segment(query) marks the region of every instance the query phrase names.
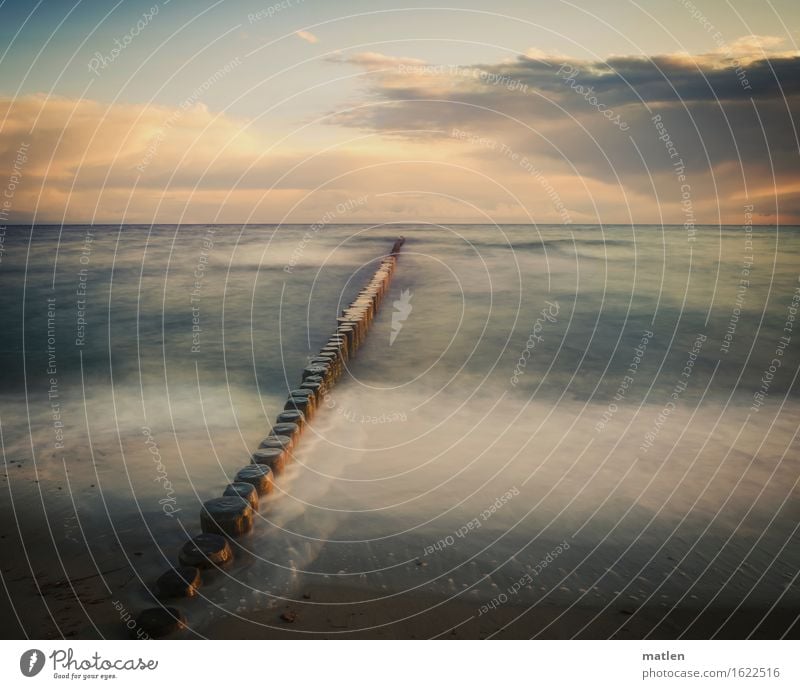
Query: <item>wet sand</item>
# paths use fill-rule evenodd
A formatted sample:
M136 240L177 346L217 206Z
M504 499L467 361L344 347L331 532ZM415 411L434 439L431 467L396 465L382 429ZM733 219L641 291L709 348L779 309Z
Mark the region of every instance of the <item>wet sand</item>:
M209 625L204 634L211 638L255 638L456 639L572 639L643 639L676 639L691 625L682 638L707 639L731 611L713 607L698 617L698 610L678 610L663 621L664 610L656 608L621 608L602 612L592 607L576 607L569 610L553 605L537 605L531 608L507 604L481 615L472 600L437 600L421 595L403 595L363 603L369 591L332 587L323 589L308 588L297 600L246 621L227 615ZM735 615L715 637L723 639L745 639L764 617L764 611L745 609ZM791 629L799 611L779 610L769 616L752 638L772 639L781 637Z
M299 579L282 600L269 599L263 608L230 613L209 604L204 595L228 584L224 573L207 572L198 599L169 601L181 609L189 620L189 628L167 638L260 639L352 638L357 639L533 639L643 639L707 638L740 639L751 636L757 639L796 638L800 630L797 621L800 610L778 606L765 617L766 610L743 607L718 629L733 610L715 606L701 613L698 608L679 608L664 618L665 608L616 605L602 611L599 607L581 606L571 607L549 604L517 605L513 599L490 610L473 590L448 598L413 592L402 593ZM119 536L132 544L130 550L92 548L92 557L83 542L60 539L55 550L44 512L35 508L39 485L30 481L23 510L16 512L26 547L22 548L13 513L3 510L0 537L4 591L0 599L0 637L8 639L31 638L60 639L131 638L125 621L153 599L148 592L160 570L146 553L146 534L122 531ZM88 543L100 537L103 526L101 521L83 526ZM241 556L234 567L248 567ZM47 495L47 504L53 504L55 496Z

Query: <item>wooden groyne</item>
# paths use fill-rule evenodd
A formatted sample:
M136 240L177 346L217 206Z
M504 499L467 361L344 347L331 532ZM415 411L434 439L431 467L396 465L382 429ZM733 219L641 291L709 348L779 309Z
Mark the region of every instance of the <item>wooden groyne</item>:
M315 356L311 357L303 371L296 388L290 390L286 401L269 432L252 454L250 463L239 470L221 496L203 502L200 514L201 533L185 543L178 554L179 564L167 570L156 582L156 592L160 600L195 596L202 583L203 570L226 566L235 556L230 542L250 532L254 527L260 498L272 492L276 479L289 463L305 429L320 407L325 396L343 374L348 360L352 359L362 344L388 290L397 265L398 256L405 240L401 236L394 243L390 252L380 260L379 267L350 304L338 316L335 330ZM143 610L137 617L138 629L149 637L164 636L185 626L187 621L179 609L163 605Z

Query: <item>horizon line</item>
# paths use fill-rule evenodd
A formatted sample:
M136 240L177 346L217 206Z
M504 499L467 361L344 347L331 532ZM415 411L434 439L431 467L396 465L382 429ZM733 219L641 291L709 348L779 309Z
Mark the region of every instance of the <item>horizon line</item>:
M230 226L269 225L278 227L283 226L306 226L318 224L318 221L285 223L280 222L153 222L86 222L57 223L49 222L0 224L0 228L60 227L133 226L183 225L188 226ZM329 223L324 226L352 226L413 225L432 226L445 225L496 226L521 225L530 226L552 226L567 227L588 225L593 226L606 226L613 225L659 227L684 227L684 223L653 223L635 222L557 223L503 222L499 223L410 221L382 221L378 222L352 223ZM742 226L763 227L800 227L800 223L695 223L694 227L738 227Z

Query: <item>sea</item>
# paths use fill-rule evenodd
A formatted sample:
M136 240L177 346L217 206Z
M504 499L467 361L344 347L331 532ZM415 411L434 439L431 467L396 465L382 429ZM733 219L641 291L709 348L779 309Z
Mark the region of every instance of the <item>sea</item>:
M220 493L267 433L306 364L335 329L337 316L371 275L399 235L406 238L390 288L362 348L319 408L274 494L262 501L253 533L242 540L242 554L224 578L205 588L191 620L199 633L223 612L249 619L315 585L362 591L365 600L409 594L486 606L589 608L682 610L798 608L800 560L797 435L800 340L800 228L767 226L550 225L388 225L161 225L8 227L0 253L0 310L2 314L0 424L5 467L0 493L6 532L21 530L31 572L56 577L77 558L93 570L127 562L134 578L117 596L134 608L186 539L199 532L200 504Z

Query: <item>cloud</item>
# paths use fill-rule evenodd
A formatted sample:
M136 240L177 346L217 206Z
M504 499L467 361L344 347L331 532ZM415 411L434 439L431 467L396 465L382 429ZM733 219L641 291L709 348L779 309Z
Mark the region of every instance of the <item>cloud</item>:
M108 105L89 100L79 100L35 94L16 99L0 99L0 112L6 117L0 136L0 160L13 159L13 152L23 143L28 144L28 159L23 171L23 179L13 199L10 217L28 220L34 214L42 222L82 221L97 217L104 219L121 218L130 201L132 219L138 220L155 210L163 197L155 191L174 173L177 187L183 182L186 187L213 166L214 157L223 150L222 160L227 166L242 165L252 158L252 151L266 145L240 121L213 114L201 103L174 109L149 105L123 104Z
M704 55L614 56L602 61L576 60L530 50L509 62L457 66L411 65L402 60L391 70L363 75L368 97L361 106L331 114L332 123L451 149L451 153L486 170L487 158L507 168L508 156L524 157L532 166L560 175L571 169L572 187L587 180L616 186L628 201L618 209L618 221L628 213L633 220L681 222L680 189L674 165L681 160L690 177L694 208L701 222L741 222L743 202L749 197L759 203L762 221L798 222L795 186L799 177L796 118L800 110L800 52L778 50L781 41L767 37L749 36ZM586 197L573 208L580 213L588 213L597 199ZM482 138L493 142L492 149L471 143ZM467 131L467 136L454 142L453 130ZM662 137L665 130L675 145L671 150ZM391 65L393 60L372 58L370 62ZM354 55L350 62L361 66L364 60ZM657 130L655 118L666 128Z
M245 121L214 113L199 103L185 110L148 105L103 103L33 94L16 100L0 98L0 116L7 118L0 131L0 160L14 161L19 147L28 145L21 181L7 210L9 223L36 221L46 223L75 222L207 222L216 217L225 222L272 221L287 214L294 221L317 218L342 197L358 196L358 188L348 189L328 181L361 164L346 150L302 161L315 152L286 148L271 150L274 140ZM308 191L329 184L302 202ZM0 188L6 186L5 173L0 171ZM296 173L286 173L298 165ZM290 211L300 201L297 211Z
M343 222L405 221L462 222L684 222L682 182L676 174L676 162L683 166L697 223L742 223L744 203L754 203L757 222L800 223L800 180L795 122L800 102L800 57L767 37L747 37L717 51L701 55L613 56L595 62L530 51L498 64L436 65L413 57L395 57L372 52L333 56L326 61L355 68L360 86L319 124L283 141L292 123L276 127L213 112L200 102L178 109L142 104L113 104L33 94L15 100L0 97L0 160L13 161L21 143L29 146L9 213L11 221L68 222L314 222L346 200L368 196ZM604 111L619 117L622 129Z
M0 98L0 118L6 117L0 132L0 160L10 162L0 174L0 188L5 188L18 150L26 144L26 159L7 214L9 223L85 223L128 223L287 222L315 222L349 200L367 196L367 203L353 205L336 217L342 222L373 222L388 219L421 219L474 218L474 212L441 196L424 196L414 208L407 191L418 189L423 178L443 194L459 194L459 182L449 167L428 162L408 163L406 150L381 143L378 137L363 151L344 147L327 152L290 146L274 147L275 133L264 133L246 121L211 112L199 103L185 110L138 104L113 104L35 94L16 99ZM412 151L411 158L422 158L422 149Z
M354 65L369 70L397 68L402 65L407 66L418 66L427 65L426 61L417 58L388 56L377 52L361 52L349 56L345 56L338 54L329 57L327 61Z
M317 36L310 32L305 30L299 30L295 32L298 37L309 43L314 44L318 42L319 40Z

